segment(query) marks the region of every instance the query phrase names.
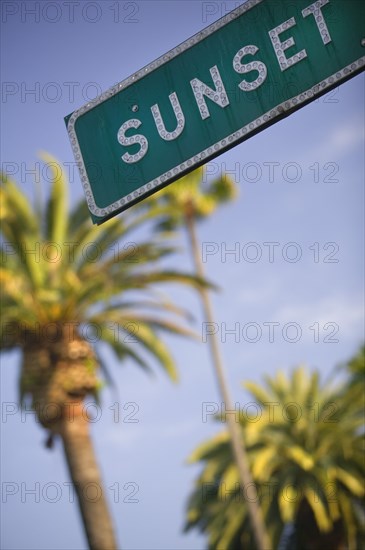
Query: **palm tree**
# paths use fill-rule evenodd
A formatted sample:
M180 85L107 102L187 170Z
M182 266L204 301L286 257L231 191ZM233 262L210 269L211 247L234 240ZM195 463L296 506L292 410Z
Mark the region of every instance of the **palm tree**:
M160 228L168 229L181 225L186 228L197 275L204 280L205 275L196 228L196 222L205 218L215 211L220 204L235 198L236 190L234 183L226 175L214 180L204 188L201 183L205 180L204 167L201 167L181 179L157 194L153 200L160 204L165 204L167 211L163 220L159 225ZM234 458L238 469L240 482L242 487L249 486L252 482L244 440L235 419L229 414L227 418L227 425ZM217 334L211 334L209 340L212 362L214 367L219 389L227 410L233 410L232 401L227 382ZM268 546L268 539L260 508L257 502L247 500L250 519L258 550L266 550ZM200 292L204 315L207 322L211 326L215 325L213 310L208 289L201 287Z
M340 396L342 404L343 413L354 418L358 425L357 432L357 436L364 439L365 433L365 420L364 416L365 412L365 346L362 345L357 354L344 364L339 365L339 370L345 373L348 379L341 392ZM365 528L365 497L356 501L356 509L358 517L362 519L362 529L356 529L356 541L353 546L356 548L362 548Z
M30 400L42 426L49 432L48 446L54 435L62 437L65 456L76 491L86 534L91 549L114 550L117 546L101 483L101 479L91 442L87 415L83 414L83 402L88 395L96 397L100 388L99 367L105 367L92 342L106 342L121 361L129 357L139 366L148 371L151 360L160 364L172 380L177 380L177 373L172 356L160 336L161 332L183 335L192 335L181 320L188 318L186 313L158 291L158 284L168 282L199 286L201 282L195 277L176 271L161 268L159 261L175 250L167 243L162 243L161 235L138 244L131 242L134 230L138 230L153 217L150 211L134 210L99 227L92 226L85 201L80 201L68 215L67 183L58 163L46 153L43 158L53 172L53 181L49 199L43 202L38 196L33 205L12 180L3 175L1 187L1 219L2 223L0 280L2 289L1 350L21 349L22 365L19 386L22 403ZM91 483L100 487L100 498L91 501L84 490Z
M344 371L349 378L348 382L343 393L343 397L348 403L350 407L354 407L358 410L358 415L363 418L365 402L365 346L363 345L352 359L344 364L340 365L338 370Z
M253 397L257 406L250 415L242 409L240 426L244 434L255 483L251 488L251 498L261 501L271 539L271 548L277 548L284 525L293 524L296 532L295 549L300 550L334 550L339 549L358 550L357 542L364 534L364 490L363 431L357 410L351 411L342 399L342 389L323 385L317 372L309 373L303 368L296 368L289 379L281 371L274 377L265 377L265 386L252 383L244 384ZM256 549L253 536L247 533L248 512L239 487L237 470L229 450L227 433L221 433L198 448L190 458L191 462L203 461L204 467L189 501L186 529L197 527L209 535L209 548L231 550ZM239 512L233 511L240 502Z

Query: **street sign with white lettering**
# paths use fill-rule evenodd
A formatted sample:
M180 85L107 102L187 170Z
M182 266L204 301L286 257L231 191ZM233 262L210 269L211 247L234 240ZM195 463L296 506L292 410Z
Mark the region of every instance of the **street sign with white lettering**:
M365 1L361 0L249 0L241 6L71 114L65 120L93 223L102 222L293 112L363 70L365 65Z

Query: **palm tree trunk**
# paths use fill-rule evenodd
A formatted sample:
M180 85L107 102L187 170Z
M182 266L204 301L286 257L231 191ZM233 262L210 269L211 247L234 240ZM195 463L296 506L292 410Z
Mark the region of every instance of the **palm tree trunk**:
M295 520L297 536L296 548L299 550L321 550L325 549L338 550L354 550L357 548L355 540L347 540L343 518L340 518L333 523L332 529L328 532L323 533L319 529L312 509L307 500L303 499L300 504Z
M97 386L97 362L94 352L89 343L76 333L70 334L68 324L64 323L54 327L54 333L49 333L47 338L40 338L37 333L28 335L28 343L24 350L20 385L22 394L32 394L32 404L40 422L52 435L59 434L63 442L64 451L71 479L76 493L86 535L91 550L116 550L117 548L98 465L95 456L90 435L88 418L83 406L85 396L94 393Z
M71 479L75 489L86 535L90 550L116 550L117 546L109 513L100 475L93 448L89 430L89 423L83 411L83 403L79 401L67 407L67 411L63 416L58 430L63 442L65 455Z
M240 482L242 488L251 486L253 482L249 466L248 457L238 424L230 413L226 415L228 432L230 436L230 440L234 457L238 471ZM226 379L222 357L217 336L214 333L210 335L210 348L211 354L219 389L227 411L233 411L232 402ZM271 545L270 540L266 532L261 509L257 501L247 499L247 505L256 545L258 550L271 550ZM205 274L199 250L200 250L196 233L194 217L188 211L185 216L187 229L188 233L196 271L200 277L205 278ZM205 319L209 323L214 323L213 309L207 288L201 288L200 292L202 301Z

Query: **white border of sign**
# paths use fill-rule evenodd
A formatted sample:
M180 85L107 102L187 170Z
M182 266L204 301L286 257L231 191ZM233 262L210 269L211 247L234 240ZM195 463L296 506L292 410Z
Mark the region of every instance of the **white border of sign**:
M217 21L204 29L118 84L110 88L95 99L73 112L67 124L67 128L75 159L78 167L88 206L91 213L99 217L109 217L115 212L126 208L128 203L132 203L144 196L150 194L153 189L157 189L164 186L170 179L174 180L186 172L216 156L222 151L241 141L252 133L257 132L259 127L297 108L303 103L325 92L327 88L333 87L337 82L348 78L354 72L362 68L365 64L365 55L354 62L305 91L278 105L252 122L170 170L106 207L102 208L97 206L87 174L75 129L75 123L79 117L115 95L119 92L182 53L228 23L263 1L264 0L249 0Z

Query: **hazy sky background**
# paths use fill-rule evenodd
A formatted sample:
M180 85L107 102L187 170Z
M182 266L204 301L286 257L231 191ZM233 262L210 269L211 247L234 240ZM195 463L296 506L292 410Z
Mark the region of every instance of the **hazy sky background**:
M223 155L207 166L211 177L226 169L238 184L239 197L200 226L201 241L209 277L222 288L213 298L233 400L245 408L251 399L240 387L244 379L260 381L264 375L302 363L327 375L333 366L355 354L363 338L363 291L364 75L360 75L308 106ZM234 2L169 1L107 2L2 2L1 72L2 76L2 168L12 172L25 191L31 195L35 164L40 162L37 152L44 149L57 157L71 175L71 202L83 197L78 174L68 170L73 159L63 117L200 30L239 4ZM199 468L187 465L185 461L196 445L223 427L202 417L203 403L221 403L210 363L207 344L170 339L170 343L181 374L181 384L173 386L159 369L152 380L130 363L118 365L111 356L107 357L119 391L117 399L109 390L104 391L102 416L93 426L95 443L120 544L124 550L204 549L204 538L195 533L182 534L186 502ZM51 453L44 448L45 435L30 415L15 414L2 416L2 440L1 471L3 495L1 548L5 550L85 549L85 542L76 505L70 501L68 477L59 443ZM2 356L1 381L3 412L17 402L18 353ZM198 298L190 292L174 290L175 298L194 312L196 331L203 331ZM189 255L176 256L176 268L191 270ZM278 322L272 343L267 323ZM271 262L268 243L278 242ZM294 327L300 331L296 344L287 340L294 340ZM13 482L14 495L4 494ZM40 499L26 490L37 488ZM43 189L48 193L47 172ZM277 162L273 178L269 169ZM238 335L223 332L236 328Z

